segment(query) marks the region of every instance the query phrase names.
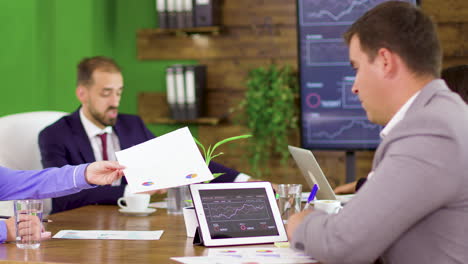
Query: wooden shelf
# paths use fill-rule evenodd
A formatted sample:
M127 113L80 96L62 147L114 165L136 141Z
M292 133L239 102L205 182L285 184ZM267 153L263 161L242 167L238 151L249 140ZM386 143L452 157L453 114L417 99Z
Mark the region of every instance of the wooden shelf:
M210 117L202 117L197 119L191 120L177 120L165 117L154 117L153 121L158 124L187 124L208 125L214 125L212 126L219 124L221 120L220 118Z
M178 28L168 29L162 28L144 29L138 30L138 35L141 36L162 35L183 35L202 34L215 35L219 35L220 31L221 31L221 27L217 26L213 26L211 27L202 27L182 28Z

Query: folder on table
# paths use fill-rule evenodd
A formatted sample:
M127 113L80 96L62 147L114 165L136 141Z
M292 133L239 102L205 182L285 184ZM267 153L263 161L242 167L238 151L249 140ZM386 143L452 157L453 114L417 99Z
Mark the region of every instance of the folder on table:
M168 28L168 20L166 9L166 0L156 0L156 9L158 16L159 28Z

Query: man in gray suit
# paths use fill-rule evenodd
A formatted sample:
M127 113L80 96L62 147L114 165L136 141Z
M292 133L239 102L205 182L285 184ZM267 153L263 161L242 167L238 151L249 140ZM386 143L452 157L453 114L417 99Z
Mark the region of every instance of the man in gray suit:
M431 20L416 7L408 3L392 1L377 6L355 22L344 35L350 49L349 53L352 66L356 69L356 78L352 90L360 99L370 121L385 126L381 133L382 141L375 154L372 171L367 182L355 196L338 214L328 215L322 212L309 210L295 215L289 219L287 228L292 247L305 250L310 255L325 263L370 263L379 258L385 263L468 263L468 139L468 111L465 102L456 94L450 91L442 80L438 79L441 65L441 51L434 24Z

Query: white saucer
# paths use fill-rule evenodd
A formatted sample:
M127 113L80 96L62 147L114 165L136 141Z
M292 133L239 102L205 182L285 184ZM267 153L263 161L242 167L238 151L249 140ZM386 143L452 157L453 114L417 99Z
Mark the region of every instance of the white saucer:
M338 201L340 201L342 205L343 205L347 203L353 198L355 194L347 194L345 195L335 195ZM314 200L309 203L312 205L313 205L315 201L316 200Z
M355 194L347 194L345 195L336 195L338 201L339 200L343 205L347 203L353 198Z
M141 211L132 211L125 208L122 208L118 210L120 211L118 212L122 212L120 213L136 216L146 216L151 214L155 212L157 210L154 208L146 208L145 210Z

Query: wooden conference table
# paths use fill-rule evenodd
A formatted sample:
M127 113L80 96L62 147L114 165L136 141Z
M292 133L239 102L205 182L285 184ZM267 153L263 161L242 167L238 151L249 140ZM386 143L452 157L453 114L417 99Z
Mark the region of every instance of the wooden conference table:
M184 220L182 215L168 215L165 209L159 209L149 216L140 217L136 216L129 216L119 213L117 206L94 206L88 206L55 214L48 217L54 222L46 224L46 229L54 234L61 230L67 229L88 230L136 230L140 231L155 230L165 230L160 240L151 241L121 240L86 240L64 239L52 239L42 242L40 248L36 250L26 250L18 249L14 243L0 244L0 262L15 263L27 262L32 263L179 263L169 259L173 257L206 255L205 248L201 246L194 246L192 242L193 238L187 238L185 228ZM274 245L261 245L261 247L271 247Z

